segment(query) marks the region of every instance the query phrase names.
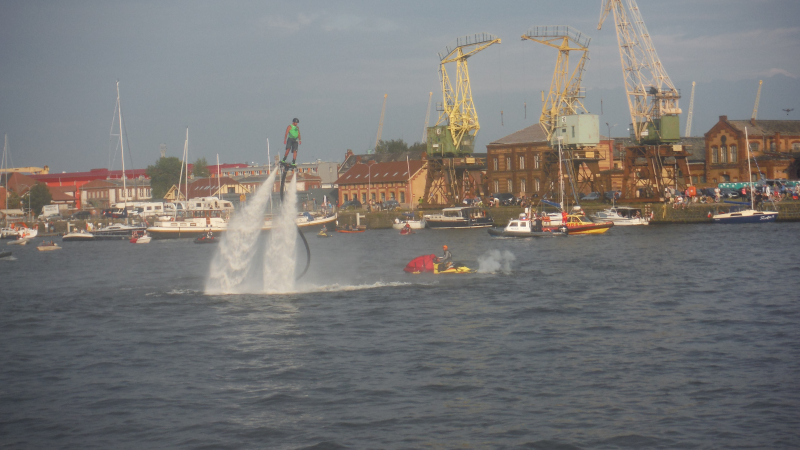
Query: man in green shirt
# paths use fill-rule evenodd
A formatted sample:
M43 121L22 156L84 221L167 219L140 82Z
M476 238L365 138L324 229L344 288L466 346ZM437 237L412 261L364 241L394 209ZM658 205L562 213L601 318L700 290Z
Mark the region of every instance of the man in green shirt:
M298 125L300 119L294 118L291 125L287 126L284 138L284 142L286 146L285 154L281 162L286 164L286 160L290 151L293 151L293 156L292 165L295 165L297 156L298 146L301 142L301 137Z

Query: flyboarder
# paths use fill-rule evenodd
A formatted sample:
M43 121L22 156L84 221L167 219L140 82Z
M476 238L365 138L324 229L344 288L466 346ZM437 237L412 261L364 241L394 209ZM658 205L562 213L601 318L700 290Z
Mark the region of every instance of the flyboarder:
M300 131L298 126L299 122L299 118L294 118L291 125L287 126L284 138L284 143L286 146L286 151L281 163L285 165L289 165L286 160L290 151L293 153L293 159L290 165L295 167L298 148L299 144L301 144L301 138Z

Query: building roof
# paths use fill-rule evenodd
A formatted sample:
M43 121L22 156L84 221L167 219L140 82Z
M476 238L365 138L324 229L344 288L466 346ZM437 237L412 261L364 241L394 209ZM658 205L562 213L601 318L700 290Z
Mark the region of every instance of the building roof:
M115 187L117 185L107 180L94 180L84 184L80 188L81 190L90 189L99 189Z
M22 196L26 192L33 186L39 182L31 176L20 173L13 173L8 177L7 184L8 190L14 192L18 195Z
M418 160L408 161L402 161L382 162L370 164L359 163L354 165L347 171L341 175L337 181L338 184L357 184L366 183L407 182L410 175L417 173L424 166L425 161Z
M685 151L689 152L687 159L689 163L705 162L706 157L705 148L705 138L701 137L685 137L681 139L680 145L681 143Z
M730 125L742 133L744 133L745 127L747 127L748 136L770 136L779 133L783 135L791 135L800 136L800 121L796 120L757 120L753 122L749 120L729 120L725 119Z
M508 145L547 142L547 136L543 128L539 122L528 127L496 140L490 143L489 145Z
M68 186L53 186L47 187L51 195L51 201L60 202L66 202L75 201L77 196L76 194L77 188L73 184Z
M233 185L241 184L239 182L229 177L223 176L218 179L216 178L203 178L197 179L190 183L188 197L190 199L194 198L215 196L220 186ZM174 189L177 186L173 186Z
M339 168L339 174L344 174L352 167L359 162L365 163L369 161L373 161L381 163L392 162L401 162L405 163L406 160L413 161L419 161L424 159L427 155L425 151L420 151L392 153L383 153L356 155L350 149L346 153L344 161Z
M103 168L99 168L84 172L55 173L31 175L31 177L41 182L50 183L55 182L70 183L80 181L88 181L102 179L122 179L122 170L110 170ZM139 176L147 177L146 169L127 169L124 176L129 179L141 177Z

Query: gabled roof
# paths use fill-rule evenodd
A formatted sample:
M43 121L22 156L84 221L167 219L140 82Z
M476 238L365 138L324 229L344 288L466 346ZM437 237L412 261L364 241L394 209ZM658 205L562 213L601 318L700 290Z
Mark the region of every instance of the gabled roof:
M98 169L92 169L87 172L55 173L31 175L31 177L42 182L56 182L60 181L64 183L70 183L76 181L107 179L122 179L122 170L111 170L100 168ZM147 177L146 169L127 169L124 176L129 179L136 178L140 176Z
M116 184L112 183L107 180L101 179L94 180L84 184L79 188L82 190L86 189L111 188L116 186Z
M746 127L749 136L770 136L778 133L789 136L800 136L800 121L796 120L757 120L753 123L749 120L726 120L732 127L743 133Z
M7 183L7 186L9 190L14 192L21 196L26 192L33 186L39 182L31 176L20 173L14 173L9 176Z
M373 161L381 163L392 162L401 162L405 163L406 159L413 161L418 161L426 157L426 151L421 151L393 153L387 153L369 154L357 155L348 150L344 161L339 168L339 173L343 174L356 164L358 160L365 164L369 161Z
M543 128L539 122L528 127L501 138L490 143L489 145L509 145L535 143L547 143L547 136Z
M368 183L407 182L410 176L414 175L425 165L425 161L417 160L404 161L398 161L368 164L356 164L340 176L336 183L342 185Z
M76 194L77 190L76 186L72 185L68 186L53 186L47 187L51 195L51 201L75 201L77 196Z

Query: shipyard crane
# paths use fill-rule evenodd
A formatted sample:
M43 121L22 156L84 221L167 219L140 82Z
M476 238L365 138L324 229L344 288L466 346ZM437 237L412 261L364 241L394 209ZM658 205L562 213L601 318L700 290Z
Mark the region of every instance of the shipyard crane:
M757 113L760 99L761 90L763 82L763 80L759 80L759 86L757 91L757 95L755 101L753 110L751 116L751 122L755 121L757 117Z
M547 134L547 140L551 141L555 130L558 126L559 118L563 116L575 115L587 112L581 101L585 96L585 89L580 86L588 54L588 46L591 39L580 32L567 26L533 26L526 34L522 35L522 39L540 43L558 50L558 55L549 93L545 99L542 91L543 104L540 122ZM570 51L582 52L581 58L570 75L569 68Z
M383 104L378 127L375 145L372 150L369 154L375 153L377 149L381 139L382 133L382 129L384 121L385 111L388 94L385 94L384 97Z
M633 137L637 143L656 144L680 141L679 116L681 112L679 105L680 94L671 81L658 56L635 0L624 0L627 10L622 0L604 0L598 27L599 31L609 13L613 11L622 66L622 70L631 117Z
M448 45L443 53L439 53L443 97L442 112L439 117L436 126L446 127L450 136L454 152L467 151L471 152L474 146L474 138L480 128L477 113L473 102L467 63L468 58L496 43L500 43L501 39L489 33L480 33L457 38L455 42ZM451 81L445 65L452 62L456 64L455 88ZM441 128L437 128L437 132L441 133Z
M693 80L692 84L692 88L688 113L685 133L685 137L691 137L691 130L693 114L694 99L695 93L695 86L696 84Z
M422 138L420 142L425 143L427 138L427 136L428 130L427 132L430 116L430 109L432 97L432 92L429 92L429 98L427 106L425 119L423 131Z

